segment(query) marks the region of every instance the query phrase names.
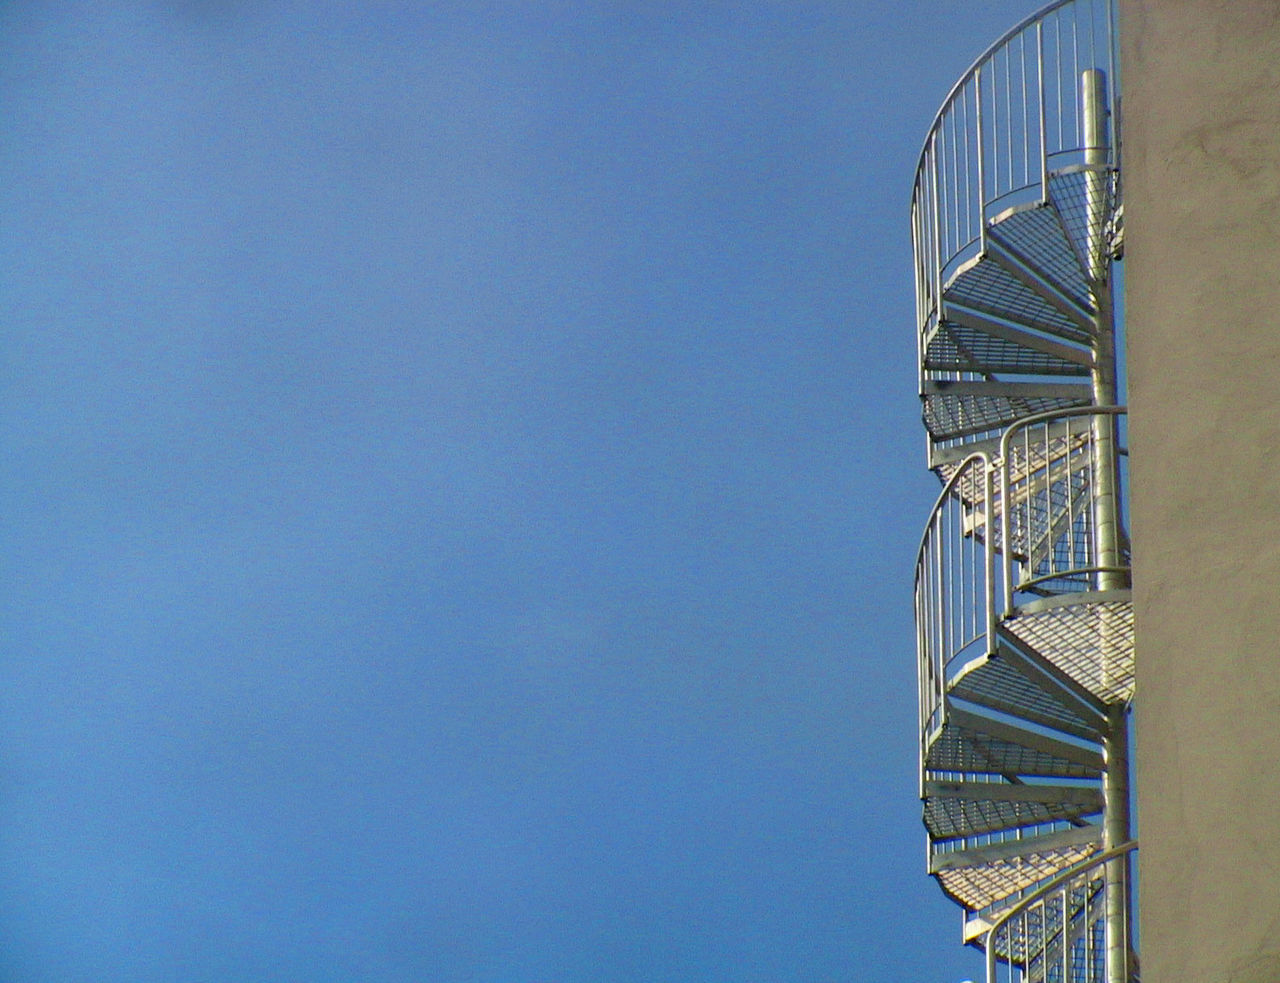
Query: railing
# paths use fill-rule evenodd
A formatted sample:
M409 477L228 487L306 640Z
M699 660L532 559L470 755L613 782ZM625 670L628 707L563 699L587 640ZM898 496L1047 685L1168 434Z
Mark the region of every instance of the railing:
M941 724L941 709L950 670L959 657L986 653L994 647L994 624L992 608L994 549L993 524L989 521L993 502L994 472L987 454L977 453L964 460L945 485L931 513L918 552L915 576L915 601L920 699L919 716L923 749Z
M1120 489L1125 485L1119 437L1125 410L1121 407L1083 407L1030 416L1008 428L1000 440L998 461L979 451L963 460L951 475L931 511L918 552L915 573L915 602L919 683L919 723L923 749L941 726L942 705L949 682L969 659L994 651L996 623L1026 598L1128 587L1129 566Z
M1001 527L1006 534L1000 550L1004 613L1013 611L1020 596L1114 589L1127 587L1129 571L1120 491L1124 484L1118 428L1125 415L1124 407L1083 407L1033 415L1012 425L1000 439L998 496L1005 514Z
M1091 124L1081 106L1081 82L1086 73L1096 82L1100 70L1109 81L1104 106L1113 123L1117 118L1118 74L1114 39L1115 0L1058 0L1014 28L985 52L956 84L938 112L926 138L917 168L911 208L917 291L917 320L922 340L937 323L943 289L949 277L966 262L985 251L987 222L1011 207L1047 199L1051 174L1072 170L1103 174L1118 165L1118 147Z
M1107 981L1133 981L1137 979L1137 959L1133 950L1132 927L1127 921L1128 904L1116 905L1117 898L1127 898L1130 887L1130 858L1139 845L1134 840L1100 854L1054 878L995 920L983 939L986 958L986 983L1103 983ZM1113 911L1122 914L1108 926L1108 899Z

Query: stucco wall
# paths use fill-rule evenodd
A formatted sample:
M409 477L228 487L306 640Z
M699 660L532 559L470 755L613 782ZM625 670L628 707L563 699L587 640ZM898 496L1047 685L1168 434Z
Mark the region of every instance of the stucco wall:
M1280 979L1280 0L1121 0L1126 238L1126 286L1138 676L1136 743L1141 886L1142 983L1277 983Z

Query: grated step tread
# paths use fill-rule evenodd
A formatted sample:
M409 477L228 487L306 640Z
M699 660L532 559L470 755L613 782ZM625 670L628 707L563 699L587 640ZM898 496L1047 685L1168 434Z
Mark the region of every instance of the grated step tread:
M1072 778L1098 778L1103 771L1100 767L1001 737L995 737L974 727L962 726L947 719L928 746L924 764L930 771L981 772L1009 776Z
M1048 880L1097 852L1098 846L1090 844L1036 851L1032 841L1028 841L1028 853L1018 858L943 870L933 874L946 894L971 911L979 912L994 909L1007 899Z
M1105 703L1128 703L1134 696L1134 636L1132 603L1128 598L1101 602L1083 601L1058 605L1046 604L1028 613L1021 613L1002 621L1002 628L1016 639L1026 643L1083 687Z
M1077 713L1030 680L1006 659L997 655L983 657L959 675L949 689L949 695L1046 727L1084 739L1101 739L1100 735L1090 721Z
M1000 338L977 328L946 319L928 342L924 355L924 369L932 371L1075 377L1088 376L1090 369L1076 361L1071 361L1049 352L1034 349L1005 338Z
M1064 226L1055 203L1016 210L991 226L990 234L1037 272L1045 282L1083 309L1091 309L1090 284L1071 235Z
M1082 317L1071 317L1051 304L1012 274L987 257L959 272L944 291L944 301L967 307L979 312L1040 331L1050 336L1079 344L1089 344L1091 337L1089 322Z
M990 791L991 783L974 783L975 798L948 796L925 795L923 812L925 827L936 841L1012 830L1055 822L1075 822L1098 812L1086 804L1063 802L1005 801L977 797L977 793Z
M1021 395L1017 396L939 393L929 394L923 397L923 417L926 428L935 442L1001 430L1017 421L1033 414L1089 405L1091 397L1084 386L1081 395L1077 397L1051 395L1039 396Z

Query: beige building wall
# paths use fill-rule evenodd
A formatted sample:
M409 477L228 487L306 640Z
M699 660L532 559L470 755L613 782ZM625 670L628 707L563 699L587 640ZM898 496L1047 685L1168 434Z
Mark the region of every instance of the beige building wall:
M1280 0L1121 0L1127 313L1132 464L1131 480L1138 681L1136 749L1140 854L1142 983L1280 983Z

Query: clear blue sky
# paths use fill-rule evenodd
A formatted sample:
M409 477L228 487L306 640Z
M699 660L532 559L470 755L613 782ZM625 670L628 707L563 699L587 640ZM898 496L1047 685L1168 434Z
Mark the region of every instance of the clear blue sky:
M974 56L1034 7L1024 2L320 3L153 0L133 3L9 3L0 8L0 276L3 282L0 733L0 979L36 983L427 981L442 983L959 983L978 968L959 942L959 913L925 876L916 777L912 560L936 484L924 469L915 376L907 205L915 158L936 107Z

